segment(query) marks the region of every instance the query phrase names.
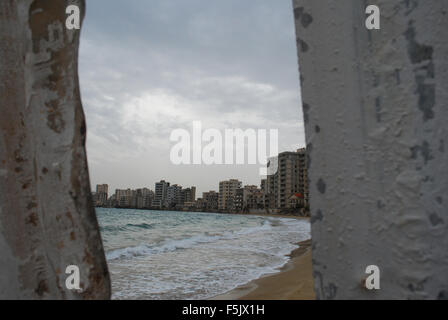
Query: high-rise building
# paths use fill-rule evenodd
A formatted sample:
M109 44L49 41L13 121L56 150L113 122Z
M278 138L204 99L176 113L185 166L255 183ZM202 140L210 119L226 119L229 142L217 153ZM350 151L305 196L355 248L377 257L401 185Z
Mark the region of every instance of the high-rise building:
M277 196L278 192L278 157L274 157L269 159L268 166L268 174L266 179L265 188L265 207L274 209L279 207L278 206Z
M206 210L207 208L207 202L202 198L197 198L196 203L196 209L202 210Z
M167 206L171 208L182 205L184 201L182 198L182 187L176 184L168 186L167 191Z
M94 204L97 206L106 206L108 197L108 184L97 184L96 187L96 194Z
M143 192L144 206L146 208L150 208L152 207L152 203L154 198L154 191L151 190L146 188L143 188Z
M265 192L266 189L267 179L261 179L260 188L262 192Z
M219 193L215 191L211 191L207 192L203 192L203 196L202 198L205 203L205 208L208 210L217 210L218 208L218 203Z
M234 200L233 204L236 211L242 211L246 212L250 209L254 209L263 208L263 199L264 199L262 191L257 186L253 185L247 185L242 188L238 188L236 191Z
M170 185L170 183L165 181L166 180L162 180L159 182L155 183L155 194L153 202L153 206L158 208L162 208L167 206L167 192L168 188Z
M221 210L233 210L234 208L234 198L236 194L236 190L241 187L242 183L239 180L235 179L230 179L232 180L222 181L219 184L219 189L218 208Z
M154 197L154 192L151 190L147 188L136 189L136 196L135 203L136 203L135 207L141 209L146 208L150 208L152 205L152 201Z
M277 170L272 170L273 172L267 176L265 187L265 203L268 208L290 208L291 206L290 197L296 194L301 194L304 198L304 204L308 205L308 187L307 178L306 155L306 150L304 149L299 149L295 152L283 152L278 155L275 165Z
M115 193L115 197L117 204L118 207L126 208L128 207L132 207L134 206L133 199L133 190L129 189L116 189Z
M196 199L196 188L195 186L191 186L191 200L193 203Z
M107 206L108 207L117 207L118 205L116 198L116 194L112 194L107 201L106 207Z
M261 189L254 185L245 185L243 189L243 207L249 209L253 209L258 208L259 200L260 202Z
M245 209L244 204L244 188L237 188L234 195L232 204L233 206L233 210L236 210L234 211L239 212Z
M261 179L260 187L261 193L260 197L261 197L259 206L262 208L269 208L268 197L269 197L268 190L268 185L267 178L263 179Z
M195 186L191 186L193 187L183 189L182 192L183 203L184 202L194 202L196 199L196 188Z

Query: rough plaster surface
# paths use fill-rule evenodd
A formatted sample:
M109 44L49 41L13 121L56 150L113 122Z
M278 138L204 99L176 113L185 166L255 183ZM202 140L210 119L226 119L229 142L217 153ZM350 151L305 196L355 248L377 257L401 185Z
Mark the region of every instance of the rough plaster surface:
M355 0L293 0L309 161L310 196L312 216L313 264L315 288L319 299L448 299L448 19L448 2L444 0L363 1ZM376 264L381 270L380 290L367 290L362 285L366 266ZM379 6L381 13L381 30L368 31L365 27L365 8L371 4Z
M80 30L65 29L65 7L70 4L77 4L84 14L84 1L2 0L0 4L0 224L0 299L89 299L110 297L110 282L95 213L92 206L85 150L85 125L78 84L77 63ZM79 265L82 292L67 289L65 285L66 276L65 271L68 265Z

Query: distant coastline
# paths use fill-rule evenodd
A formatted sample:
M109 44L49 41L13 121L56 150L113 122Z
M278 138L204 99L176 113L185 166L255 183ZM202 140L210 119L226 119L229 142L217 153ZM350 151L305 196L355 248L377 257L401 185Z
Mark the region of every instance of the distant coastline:
M104 208L127 209L141 210L152 211L165 211L188 212L202 212L206 213L229 214L252 215L266 216L287 217L301 217L305 218L310 217L309 210L304 208L298 209L249 209L241 211L236 211L213 209L209 210L205 209L191 208L181 208L183 209L175 208L162 208L152 207L148 208L128 207L115 207L99 206L95 206L95 208Z

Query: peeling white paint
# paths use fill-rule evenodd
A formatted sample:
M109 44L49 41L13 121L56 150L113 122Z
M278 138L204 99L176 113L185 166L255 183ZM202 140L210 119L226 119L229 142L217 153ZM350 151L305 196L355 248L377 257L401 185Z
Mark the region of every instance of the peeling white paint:
M306 134L309 156L310 202L312 217L313 266L316 294L321 299L448 299L448 152L444 152L448 136L448 111L446 107L448 93L448 1L405 1L373 0L368 2L381 8L381 29L368 31L364 26L366 1L308 0L293 0L305 119ZM360 284L365 267L375 263L381 270L381 290L364 290ZM327 187L319 188L318 181Z
M5 174L0 174L0 250L2 254L0 259L0 298L31 299L94 299L110 297L110 282L95 213L90 200L90 189L84 143L85 127L79 93L76 64L79 38L79 30L68 31L64 27L66 5L76 3L84 11L84 1L78 0L51 2L44 0L16 1L0 2L0 89L2 116L0 120L0 172ZM64 271L68 265L76 265L80 268L82 292L68 290L64 285L66 276Z

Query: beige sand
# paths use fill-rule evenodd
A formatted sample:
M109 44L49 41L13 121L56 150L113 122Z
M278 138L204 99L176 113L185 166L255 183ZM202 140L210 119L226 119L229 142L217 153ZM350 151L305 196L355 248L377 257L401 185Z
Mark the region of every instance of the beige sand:
M299 247L290 254L291 260L281 269L279 273L265 276L250 282L226 293L215 297L211 300L304 300L311 300L315 299L312 274L311 240L307 240L299 243Z

